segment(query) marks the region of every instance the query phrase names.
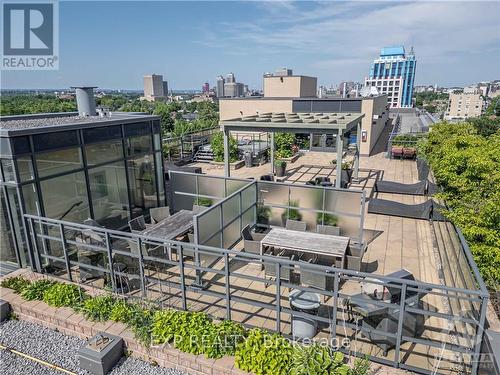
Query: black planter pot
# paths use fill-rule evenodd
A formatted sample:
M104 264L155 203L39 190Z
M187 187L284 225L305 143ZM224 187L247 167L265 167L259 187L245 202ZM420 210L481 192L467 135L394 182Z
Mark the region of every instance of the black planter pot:
M286 168L286 164L278 166L275 166L275 172L277 177L281 177L285 176Z

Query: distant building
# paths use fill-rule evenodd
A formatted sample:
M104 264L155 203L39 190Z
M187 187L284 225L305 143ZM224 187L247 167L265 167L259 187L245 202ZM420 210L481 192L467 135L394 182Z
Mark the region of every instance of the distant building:
M403 108L412 107L412 99L416 66L416 60L412 48L409 54L406 55L404 46L396 46L392 47L385 47L381 49L379 58L375 59L372 65L369 76L365 80L365 86L372 86L376 87L379 93L387 95L390 107L397 108Z
M167 97L169 92L168 87L168 83L167 81L163 81L163 92L165 97Z
M292 70L290 69L283 68L274 75L269 73L264 74L263 81L263 85L264 97L316 97L317 78L313 77L298 75L293 75ZM286 75L283 74L286 69Z
M140 100L154 101L161 100L165 100L168 93L168 83L165 81L163 81L163 76L161 75L151 74L153 75L148 75L144 76L144 95ZM167 93L164 92L165 88L167 89Z
M449 98L448 107L444 117L445 120L461 120L473 117L477 117L481 115L483 111L484 107L484 100L479 93L464 93L450 93Z
M204 93L208 93L210 90L210 86L208 82L205 82L202 87L202 92Z
M228 75L227 73L226 79L226 83L234 83L236 82L235 77L233 73L229 73Z
M223 97L224 97L224 88L225 80L223 76L219 76L217 77L216 90L216 95L218 98Z

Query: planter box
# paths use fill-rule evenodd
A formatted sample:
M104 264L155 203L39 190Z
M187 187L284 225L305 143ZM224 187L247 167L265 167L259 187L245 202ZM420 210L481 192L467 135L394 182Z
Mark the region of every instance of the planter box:
M291 157L289 158L282 158L279 160L282 160L288 163L294 163L302 154L299 152L298 152Z
M244 160L240 160L235 162L230 163L230 170L236 170L242 168L245 164ZM210 164L224 167L224 162L219 162L211 161Z

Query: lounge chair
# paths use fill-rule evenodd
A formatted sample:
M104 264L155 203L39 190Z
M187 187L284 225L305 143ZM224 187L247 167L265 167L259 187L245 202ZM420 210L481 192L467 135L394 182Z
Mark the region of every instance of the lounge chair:
M149 210L151 219L151 223L154 224L159 222L164 219L168 218L170 215L170 210L168 206L164 207L160 207L152 208Z
M250 225L248 225L243 228L241 233L243 238L245 252L255 254L260 254L260 242L262 241L254 237L250 230Z
M321 234L325 234L330 235L340 236L340 228L335 226L325 225L317 225L317 233Z
M287 219L286 224L286 229L289 230L302 231L306 231L306 223L301 221L295 220Z

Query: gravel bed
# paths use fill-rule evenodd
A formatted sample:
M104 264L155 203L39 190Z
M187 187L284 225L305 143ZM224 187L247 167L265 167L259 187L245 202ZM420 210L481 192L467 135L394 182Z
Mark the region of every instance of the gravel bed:
M0 324L0 342L4 345L81 375L88 375L88 373L79 369L79 362L76 354L78 349L85 344L85 341L75 337L67 336L61 333L36 324L23 321L10 320ZM30 374L43 375L62 374L54 370L4 350L0 350L0 373L5 375L16 374ZM115 375L187 375L182 372L174 369L162 368L134 358L123 358L110 374Z

